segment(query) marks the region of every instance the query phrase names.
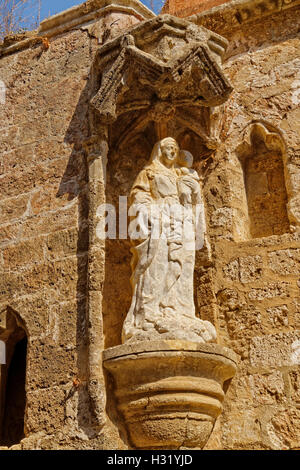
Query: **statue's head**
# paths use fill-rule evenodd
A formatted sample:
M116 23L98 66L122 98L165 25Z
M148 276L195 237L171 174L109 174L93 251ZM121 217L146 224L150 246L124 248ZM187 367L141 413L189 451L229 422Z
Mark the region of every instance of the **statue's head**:
M193 164L193 156L189 151L185 150L181 150L179 153L178 159L177 161L180 166L188 168L191 168Z
M176 162L179 155L179 150L180 152L179 146L175 139L171 137L167 137L156 143L153 149L151 156L151 162L158 160L163 164L168 167L173 167Z

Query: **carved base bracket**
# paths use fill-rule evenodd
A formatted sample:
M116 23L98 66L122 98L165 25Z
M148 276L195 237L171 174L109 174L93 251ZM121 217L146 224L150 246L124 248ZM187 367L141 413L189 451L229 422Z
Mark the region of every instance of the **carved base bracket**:
M222 404L224 397L224 383L230 380L235 374L237 358L233 351L215 344L204 344L173 340L166 340L153 342L149 341L113 347L104 351L104 366L112 374L115 384L115 395L118 410L123 417L132 446L139 449L158 449L203 448L212 432L215 421L222 410Z

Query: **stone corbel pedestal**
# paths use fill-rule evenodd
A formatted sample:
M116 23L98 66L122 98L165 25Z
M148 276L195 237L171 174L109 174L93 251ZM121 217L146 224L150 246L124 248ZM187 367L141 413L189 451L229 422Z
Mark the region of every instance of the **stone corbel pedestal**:
M104 366L113 375L115 386L115 395L118 410L123 417L132 446L139 449L161 449L200 448L204 447L212 431L216 419L222 410L222 404L224 397L224 384L235 375L237 358L234 352L227 348L214 344L195 343L173 340L163 340L126 344L108 349L104 353Z

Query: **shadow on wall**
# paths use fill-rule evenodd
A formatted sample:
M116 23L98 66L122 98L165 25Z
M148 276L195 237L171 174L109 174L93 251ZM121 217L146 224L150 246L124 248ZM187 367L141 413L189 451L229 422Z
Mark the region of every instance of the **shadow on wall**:
M63 406L65 407L74 394L78 392L77 411L78 428L83 430L90 439L97 437L97 446L101 448L106 445L101 441L106 438L103 433L99 438L100 429L99 420L104 423L101 406L105 396L104 382L106 375L97 377L99 392L96 398L92 396L89 387L89 349L90 333L88 295L89 291L88 270L89 228L89 209L88 164L85 144L95 131L94 116L90 106L90 101L100 86L97 81L99 77L95 74L92 66L85 86L81 93L67 131L63 140L72 150L56 196L57 198L67 195L68 202L74 201L76 206L77 210L77 240L76 253L77 263L76 286L76 311L67 311L71 323L76 316L76 336L77 376L74 380L73 386L66 397ZM105 283L112 276L117 279L116 273L112 271L110 267L113 263L114 256L110 254L109 241L106 250L106 256L107 262ZM104 336L110 339L116 330L110 327L105 320L105 308L107 296L104 295L103 305L99 304L99 317L104 307ZM115 283L115 288L111 300L117 301L119 292L119 283ZM107 403L107 408L112 421L114 421L113 412L114 404ZM100 346L102 342L101 332L98 330L96 340ZM127 269L129 269L130 257L129 255ZM108 314L111 318L111 311L108 307ZM107 397L108 403L110 398L108 392ZM71 278L69 282L75 282ZM114 439L118 441L118 435ZM103 289L101 284L99 290ZM105 388L109 390L109 385Z
M74 316L76 316L76 340L77 376L74 380L73 386L65 400L64 406L67 406L67 401L78 391L78 424L80 428L84 429L87 435L94 434L90 425L91 417L89 406L89 402L88 393L86 388L88 356L88 340L86 319L87 297L88 286L87 281L88 253L88 177L86 157L83 144L90 134L88 114L89 110L89 102L93 87L92 81L89 79L82 91L64 139L65 143L72 147L72 151L69 158L67 166L61 180L59 188L56 197L61 197L66 194L68 201L78 200L74 213L77 209L77 244L76 248L77 266L76 293L76 312L70 310L64 313L69 316L70 323L74 321ZM73 282L72 278L69 282Z

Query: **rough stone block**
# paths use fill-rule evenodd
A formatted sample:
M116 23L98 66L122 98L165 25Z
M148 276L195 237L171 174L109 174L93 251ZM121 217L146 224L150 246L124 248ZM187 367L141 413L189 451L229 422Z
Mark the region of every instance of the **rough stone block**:
M16 312L20 313L26 324L28 331L29 337L39 337L47 335L49 326L49 312L52 302L54 301L51 289L47 290L41 290L35 295L25 295L16 300L9 299L9 306Z
M29 195L19 196L5 199L0 201L0 216L1 224L12 222L16 220L22 219L28 215L28 211Z
M241 257L233 260L224 267L223 270L225 277L233 281L237 281L239 280L243 283L247 283L255 281L261 278L263 268L263 264L261 256L257 255L250 255L245 257Z
M270 423L270 430L272 430L272 434L277 438L275 442L276 447L282 449L296 449L300 447L300 410L295 408L290 408L283 410L279 410L272 419Z
M84 298L82 299L78 298L77 300L56 304L51 307L49 334L54 342L58 345L62 347L66 346L71 347L75 347L81 342L85 342L86 330L85 322L86 320L86 303Z
M32 239L7 248L3 250L4 269L8 270L15 270L25 265L36 263L42 263L45 258L45 240L43 236L38 238Z
M250 388L253 398L254 403L264 404L276 404L277 402L281 402L284 398L284 384L282 374L278 371L268 374L255 374L249 377L249 384Z
M254 256L241 257L239 260L240 268L240 280L242 283L246 283L254 281L261 278L262 272L263 264L261 256L256 255Z
M272 307L268 308L267 311L269 318L270 323L273 327L277 327L288 326L289 323L288 314L289 313L287 305L279 305L281 306Z
M28 359L27 366L30 371L27 380L27 387L28 391L35 390L38 388L47 388L70 382L77 374L77 367L76 362L77 358L77 354L75 349L62 348L49 341L36 339L38 340L30 341L28 348Z
M27 393L27 405L26 428L26 433L42 432L52 434L56 431L64 426L66 401L66 391L62 388L58 386L48 388Z
M290 248L292 249L280 250L275 252L271 252L268 257L269 266L272 271L280 275L300 275L300 248Z
M65 230L57 231L53 233L48 236L46 241L47 245L47 257L49 260L53 260L62 258L79 253L86 252L88 248L88 238L87 227L83 226L80 231L76 227Z
M57 210L32 217L28 218L22 225L22 238L33 238L38 233L41 235L45 234L49 234L57 231L67 229L65 228L77 227L78 223L79 214L78 213L79 209L75 203L66 207Z
M296 403L299 405L300 401L300 374L299 370L294 370L289 372L289 378L291 389L291 399Z
M226 421L223 425L223 441L227 448L236 449L247 449L260 448L262 439L261 428L258 411L254 408L249 408L243 407L242 409L236 407L230 410L230 414L227 415Z
M239 261L240 260L237 259L233 260L224 267L223 270L225 277L233 281L237 281L239 278Z
M222 207L224 208L217 209L212 215L210 221L211 226L214 227L225 227L227 228L231 226L233 213L232 209L228 207Z
M277 297L284 298L290 296L288 287L289 287L288 283L284 282L270 282L260 287L251 289L248 295L250 300L258 300L260 301L266 299L271 299Z

